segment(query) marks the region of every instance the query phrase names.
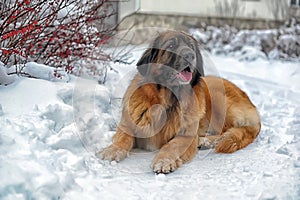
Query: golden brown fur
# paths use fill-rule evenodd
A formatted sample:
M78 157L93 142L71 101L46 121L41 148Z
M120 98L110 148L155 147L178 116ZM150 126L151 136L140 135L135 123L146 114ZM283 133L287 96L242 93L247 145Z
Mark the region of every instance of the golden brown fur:
M223 153L231 153L245 147L255 139L260 130L260 119L257 110L245 93L232 83L224 79L215 77L204 77L200 52L188 43L197 43L192 37L183 33L167 32L160 35L142 57L138 64L139 73L135 76L127 90L124 97L122 117L116 133L113 138L113 144L103 150L99 155L103 159L120 161L124 159L133 148L140 148L152 151L160 149L150 165L155 173L168 173L174 171L183 164L191 160L196 154L199 146L214 147L216 152ZM182 80L168 81L162 74L177 73L176 77L185 70L179 67L186 61L182 59L180 53L193 51L195 56L192 55L188 65L193 74L190 84L182 83ZM165 42L176 37L178 47L174 49L172 44L164 48ZM169 66L171 71L163 72ZM173 62L169 60L173 56Z

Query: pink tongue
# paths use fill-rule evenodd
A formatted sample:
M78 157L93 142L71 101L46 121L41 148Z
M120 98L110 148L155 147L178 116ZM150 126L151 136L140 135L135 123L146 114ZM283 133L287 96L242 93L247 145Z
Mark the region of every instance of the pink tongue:
M192 73L187 71L184 71L180 72L180 73L176 75L176 77L181 79L185 82L190 82L192 79Z

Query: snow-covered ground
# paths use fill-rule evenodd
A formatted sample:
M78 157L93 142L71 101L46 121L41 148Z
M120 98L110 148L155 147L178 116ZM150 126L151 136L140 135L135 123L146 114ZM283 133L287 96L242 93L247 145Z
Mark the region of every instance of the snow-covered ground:
M206 73L217 74L232 81L246 91L260 112L262 121L262 130L255 142L244 149L229 155L215 153L211 150L200 150L194 160L170 175L154 175L149 166L155 152L134 151L129 158L119 163L99 160L94 154L111 143L111 139L120 116L121 98L126 87L135 70L135 66L115 65L117 71L110 71L106 85L100 85L95 81L71 77L69 82L53 82L45 80L23 78L8 86L0 86L0 199L80 199L235 199L270 199L295 200L300 199L300 72L299 63L269 61L258 59L252 62L239 61L235 58L215 56L206 59Z
M206 49L216 54L221 54L231 56L239 57L239 60L246 60L250 61L258 58L281 59L279 60L300 61L300 55L300 23L294 19L290 19L283 24L282 26L275 29L267 29L263 30L255 29L251 30L245 29L239 30L234 27L226 25L220 27L210 26L204 24L197 28L191 28L189 31L200 43Z

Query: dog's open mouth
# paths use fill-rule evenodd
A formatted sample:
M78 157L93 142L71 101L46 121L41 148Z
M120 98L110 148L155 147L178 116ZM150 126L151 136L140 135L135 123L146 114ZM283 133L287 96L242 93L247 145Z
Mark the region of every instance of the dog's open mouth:
M176 75L177 78L179 78L184 82L190 82L192 79L192 73L190 67L186 67L186 68L177 74Z

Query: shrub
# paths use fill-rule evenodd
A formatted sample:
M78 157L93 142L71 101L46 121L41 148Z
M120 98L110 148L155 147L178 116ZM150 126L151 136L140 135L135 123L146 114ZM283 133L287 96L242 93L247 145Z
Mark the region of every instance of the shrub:
M210 26L199 28L190 29L190 33L193 34L203 47L207 50L217 54L222 54L234 56L238 56L242 60L254 60L258 58L263 58L284 60L299 61L300 55L300 24L295 19L291 19L289 23L286 22L283 26L277 29L263 30L237 30L236 28L228 26L220 27L216 27Z
M6 67L17 66L15 70L17 74L21 74L23 68L18 64L22 64L32 61L52 66L58 68L64 68L66 72L72 73L75 66L77 73L82 65L77 63L88 63L95 60L103 62L113 61L115 59L112 54L106 51L106 46L116 29L116 25L109 25L109 21L116 13L114 6L115 1L107 0L5 0L1 0L0 5L0 60Z

